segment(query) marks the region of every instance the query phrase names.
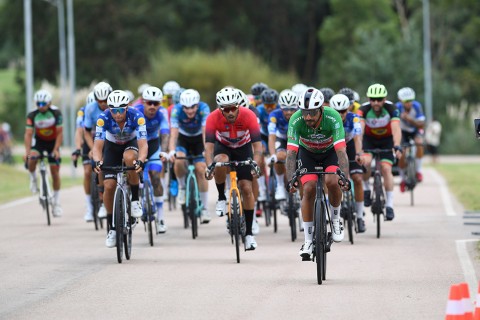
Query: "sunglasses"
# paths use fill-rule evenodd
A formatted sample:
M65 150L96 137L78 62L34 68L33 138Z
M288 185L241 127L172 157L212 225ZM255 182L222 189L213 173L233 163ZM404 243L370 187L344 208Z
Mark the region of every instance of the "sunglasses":
M233 106L229 107L225 107L221 108L222 112L229 113L237 111L238 107L239 106Z
M315 109L311 110L302 110L301 113L302 111L302 116L304 117L308 116L313 117L317 115L319 112L320 114L320 109Z
M347 112L349 110L347 109L343 110L338 111L337 109L337 111L338 113L343 114Z
M156 101L146 101L146 104L150 106L159 106L160 104L160 102Z
M107 103L107 100L98 100L97 101L99 104L103 103Z
M126 111L127 107L116 107L114 108L110 108L111 113L114 114L122 114Z
M183 105L183 107L182 105L183 109L192 109L196 107L198 105L196 104L195 104L191 106L187 106Z
M282 111L290 112L294 112L298 110L297 108L282 108Z
M47 105L49 103L45 102L38 102L35 104L39 107L43 107Z
M414 101L412 100L405 100L401 102L405 103L409 103Z
M370 101L381 101L385 98L369 98Z

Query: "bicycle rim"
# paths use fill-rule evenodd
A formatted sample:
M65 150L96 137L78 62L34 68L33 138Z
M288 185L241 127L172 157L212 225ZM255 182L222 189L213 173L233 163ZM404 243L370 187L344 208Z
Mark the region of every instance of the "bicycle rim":
M144 185L144 191L143 189L144 195L144 211L146 214L148 234L148 239L151 246L155 245L154 244L153 237L153 228L152 224L154 220L154 219L151 218L154 217L155 212L152 212L152 202L153 200L151 194L151 187L149 183L150 182L145 182Z
M353 215L354 217L354 204L352 195L351 191L348 191L348 195L347 200L348 198L347 213L347 223L349 238L350 244L354 244L353 236L354 222Z
M296 216L295 218L296 213L294 201L294 195L290 194L289 195L289 200L288 198L289 203L288 208L288 213L289 221L291 232L291 239L293 243L295 241L297 236L296 231Z
M314 230L315 258L316 266L317 282L320 286L322 284L323 274L323 268L324 250L323 241L322 218L322 211L315 202ZM323 213L323 219L325 219L325 213Z
M240 220L239 203L239 199L237 194L235 190L232 192L231 201L231 215L230 228L233 232L233 236L235 244L236 256L237 263L240 263L240 234L239 236L240 230Z
M322 218L321 222L322 230L322 246L323 252L322 250L323 255L322 264L322 279L325 280L326 278L326 271L327 251L327 242L329 241L327 229L326 214L327 213L326 208L324 203L322 201L322 205L321 209L320 214ZM331 221L330 224L331 226Z
M47 223L50 227L51 223L50 210L50 206L47 181L46 172L44 171L43 170L41 175L42 177L42 193L45 200L45 209L47 217Z
M126 221L125 225L123 238L124 242L125 255L127 260L130 260L131 255L132 243L132 226L131 209L131 205L129 200L127 200L127 211L125 216L127 220Z
M117 259L118 263L122 263L123 255L123 237L124 214L123 200L124 202L123 193L121 189L117 189L115 193L114 202L114 213L113 211L115 221L116 241L116 245Z
M195 197L195 185L193 181L193 179L189 179L188 182L188 197L186 202L188 205L189 216L191 220L192 230L192 238L194 239L197 237L198 233L198 228L196 212L197 210L197 203Z

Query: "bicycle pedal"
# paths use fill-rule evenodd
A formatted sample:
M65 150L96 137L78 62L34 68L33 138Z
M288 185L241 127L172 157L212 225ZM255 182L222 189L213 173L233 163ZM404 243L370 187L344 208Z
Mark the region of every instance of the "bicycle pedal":
M303 255L301 256L302 260L303 261L311 261L311 256L309 255Z

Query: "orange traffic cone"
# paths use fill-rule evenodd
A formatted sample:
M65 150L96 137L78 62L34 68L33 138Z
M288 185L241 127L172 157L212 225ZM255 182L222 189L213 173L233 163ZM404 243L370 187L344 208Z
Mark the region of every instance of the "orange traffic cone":
M474 315L473 319L476 320L480 320L480 283L479 281L479 286L477 292L476 300L475 305Z
M450 289L449 298L447 303L445 320L464 320L464 314L462 296L460 290L460 286L458 285L452 285Z
M462 299L463 306L464 318L462 319L468 320L472 320L473 318L472 301L471 303L470 297L468 284L464 282L459 284L460 292Z

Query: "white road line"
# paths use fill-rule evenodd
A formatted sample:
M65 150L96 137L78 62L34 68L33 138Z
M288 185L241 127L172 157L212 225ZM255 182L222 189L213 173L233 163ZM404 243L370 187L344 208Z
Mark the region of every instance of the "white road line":
M471 298L475 299L477 295L477 291L478 281L476 276L475 271L466 247L467 242L478 242L478 239L467 239L465 240L456 240L456 244L457 254L458 255L465 279L469 286L470 294Z
M445 210L446 215L449 216L456 216L456 213L453 207L452 201L449 190L444 178L434 169L432 167L431 172L431 173L435 180L438 184L440 189L441 194L441 198L442 198Z
M10 202L7 203L0 206L0 210L8 209L16 206L30 202L38 198L35 196L30 196L32 197L23 198Z

